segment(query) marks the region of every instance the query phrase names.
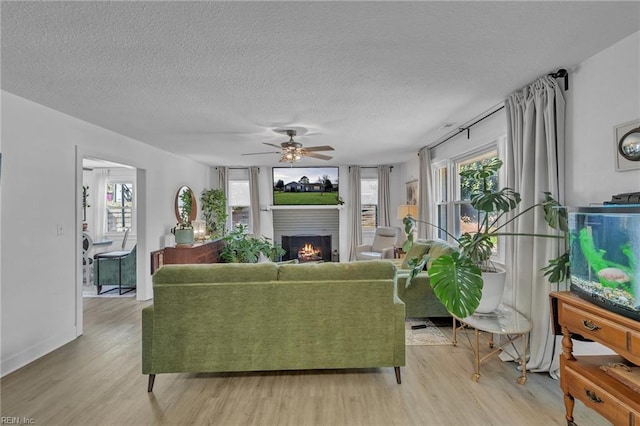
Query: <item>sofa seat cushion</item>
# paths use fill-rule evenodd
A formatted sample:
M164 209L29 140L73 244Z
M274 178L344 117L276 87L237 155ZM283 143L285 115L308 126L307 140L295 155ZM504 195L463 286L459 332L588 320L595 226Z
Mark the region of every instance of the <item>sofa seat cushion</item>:
M384 262L372 260L354 262L340 263L335 262L315 263L287 264L278 266L278 281L307 281L311 280L316 281L353 280L376 280L394 278L396 273L396 267L390 262Z
M277 280L278 267L275 263L265 262L266 263L246 264L235 263L197 264L163 265L153 276L153 284L182 284L205 283L222 283L255 282L273 281Z

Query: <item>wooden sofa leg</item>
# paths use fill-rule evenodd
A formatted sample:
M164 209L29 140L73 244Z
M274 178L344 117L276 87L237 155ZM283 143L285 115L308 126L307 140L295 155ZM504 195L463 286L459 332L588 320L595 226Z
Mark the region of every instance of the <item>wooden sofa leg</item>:
M153 390L154 382L156 374L151 374L149 375L148 384L148 392L152 392Z
M401 372L400 367L394 367L397 384L401 384Z

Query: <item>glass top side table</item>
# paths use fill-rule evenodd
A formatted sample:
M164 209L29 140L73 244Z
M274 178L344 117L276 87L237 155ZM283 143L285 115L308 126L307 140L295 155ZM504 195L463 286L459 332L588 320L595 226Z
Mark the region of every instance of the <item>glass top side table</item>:
M505 305L500 305L497 310L490 314L475 314L465 318L458 318L453 315L453 346L457 345L457 332L473 328L475 337L472 347L474 352L475 372L471 379L477 382L480 377L480 364L493 355L502 352L505 346L511 345L517 356L507 352L515 360L519 360L522 370L522 375L516 380L520 384L526 383L526 362L527 336L532 327L531 321L512 307ZM489 347L492 351L480 358L480 336L481 332L488 333ZM503 335L507 339L499 347L494 348L494 335ZM521 339L521 352L517 349L514 343L517 339Z

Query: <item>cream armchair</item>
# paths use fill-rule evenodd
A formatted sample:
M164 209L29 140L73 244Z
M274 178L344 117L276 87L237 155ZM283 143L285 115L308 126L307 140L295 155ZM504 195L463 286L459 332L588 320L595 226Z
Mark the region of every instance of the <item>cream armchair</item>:
M400 233L400 229L396 227L377 227L373 243L370 245L361 245L356 248L356 260L389 259L393 259L395 247L397 246Z

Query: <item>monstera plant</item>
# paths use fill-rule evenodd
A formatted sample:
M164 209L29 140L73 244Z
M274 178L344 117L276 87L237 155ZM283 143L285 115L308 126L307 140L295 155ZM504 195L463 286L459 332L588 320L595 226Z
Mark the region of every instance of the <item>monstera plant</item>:
M479 189L471 195L470 203L477 213L477 227L471 232L466 232L457 238L439 226L428 223L444 232L457 242L459 251L433 259L428 269L429 281L436 296L453 315L463 318L473 314L480 304L485 277L496 270L490 259L498 238L502 236L521 236L563 239L567 229L566 211L545 191L543 200L517 213L514 211L522 201L519 193L508 187L497 190L491 185L503 163L500 159L494 158L480 164L477 168L464 170L460 174L463 179L473 179L480 183ZM563 231L563 233L535 234L506 232L505 228L525 215L537 209L543 209L545 220L551 229ZM569 260L568 252L552 260L544 270L550 282L561 282L568 272ZM407 239L402 250L408 252L414 241L414 232L417 220L410 216L403 218ZM415 257L409 260L411 271L409 281L422 270L430 259L427 252L423 257Z

